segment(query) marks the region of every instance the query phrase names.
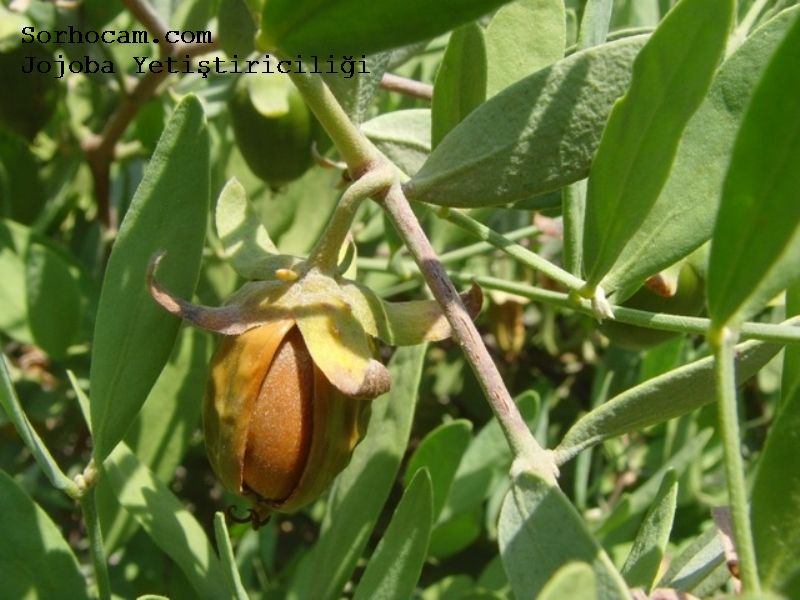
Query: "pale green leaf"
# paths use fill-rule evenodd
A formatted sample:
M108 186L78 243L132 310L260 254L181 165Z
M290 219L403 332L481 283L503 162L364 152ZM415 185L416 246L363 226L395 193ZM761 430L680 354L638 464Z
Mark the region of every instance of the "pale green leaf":
M236 178L231 178L224 187L217 202L215 214L217 232L225 250L226 257L237 272L246 279L269 279L274 277L274 272L278 269L291 269L299 260L293 257L279 254L266 229L248 200L245 190Z
M600 285L607 291L635 285L679 260L711 237L723 183L738 128L750 97L771 55L800 11L800 6L782 12L752 34L720 67L705 99L687 125L682 137L669 175L651 211L625 247Z
M770 429L761 457L752 493L752 523L760 576L764 585L791 597L800 596L800 565L796 559L800 554L800 470L794 467L800 452L800 346L790 345L785 349L781 401ZM787 314L800 314L800 286L796 285L787 291Z
M90 392L95 458L101 461L122 438L138 412L170 353L180 322L156 304L147 291L146 274L152 254L164 250L168 253L159 271L160 280L177 295L189 298L197 281L209 201L209 145L202 107L196 98L190 96L183 99L173 112L124 219L110 256L101 294L92 349Z
M616 104L609 118L592 167L588 185L584 237L584 269L588 284L597 285L614 264L623 248L650 212L668 175L683 130L705 95L724 52L734 10L733 0L680 0L660 24L635 61L630 90Z
M368 563L354 595L354 600L388 600L411 597L425 562L433 519L433 489L428 471L423 468L413 477L400 501L388 526Z
M0 547L0 598L35 598L45 600L76 600L89 598L87 583L81 573L78 561L56 525L50 518L17 484L5 471L0 471L0 529L3 533L3 541Z
M582 518L560 489L529 473L524 473L516 478L501 510L499 526L499 545L504 567L516 596L522 598L535 598L557 571L569 562L585 563L591 567L601 592L598 598L605 600L629 598L627 587L603 549L588 530Z
M576 562L571 562L558 569L543 588L539 597L540 600L596 600L599 596L595 574L591 566L586 563Z
M712 527L698 537L677 556L673 558L667 571L659 582L657 587L669 587L686 592L691 592L713 575L721 567L729 575L720 538L715 527Z
M457 207L473 207L506 204L549 192L586 177L609 113L616 99L624 93L629 83L631 64L647 37L636 36L578 52L521 80L478 107L440 143L420 170L404 187L410 199Z
M233 590L235 600L248 600L248 596L242 584L241 579L236 563L230 538L228 532L224 514L218 511L214 517L214 523L215 535L220 558L226 575L229 589Z
M485 101L487 93L487 56L483 31L477 23L470 23L455 30L451 35L435 79L431 111L431 125L430 148L436 147L449 131L457 125L478 106ZM412 176L418 169L421 164L413 172L405 171Z
M363 133L394 163L404 172L408 174L415 174L427 158L431 149L431 109L409 109L382 114L362 124L361 128Z
M103 464L103 475L107 477L121 504L140 524L156 545L172 558L185 575L200 598L216 599L231 597L231 592L227 586L224 571L201 525L173 494L166 485L160 482L135 456L124 443L119 445Z
M744 311L767 301L794 281L800 271L800 203L797 198L800 184L800 112L797 99L800 95L800 79L796 77L796 60L800 53L800 20L796 20L773 56L752 96L737 136L730 164L723 188L721 204L713 235L708 274L708 309L713 322L720 326L741 318Z
M487 95L490 97L523 78L563 58L565 49L566 31L565 9L563 0L516 0L499 9L495 14L486 29L487 81Z
M73 483L62 471L27 417L11 380L5 355L0 352L0 403L8 419L14 426L18 434L54 487L63 490L71 490L75 487Z
M611 437L642 429L688 413L714 400L714 357L705 357L653 378L623 392L579 419L568 431L555 451L557 460L561 464L572 458L582 450ZM781 350L781 345L749 341L736 346L736 379L739 385L754 375Z
M434 3L423 0L408 0L401 2L393 0L373 0L368 3L358 0L269 0L263 9L259 39L260 46L266 50L279 48L289 55L301 53L338 56L355 55L356 59L362 54L393 48L434 37L493 10L509 0L440 0Z
M626 581L631 588L641 588L647 593L651 592L666 552L666 546L669 540L675 514L677 500L678 484L674 471L667 471L662 480L661 485L652 505L646 514L637 534L632 547L621 571Z
M614 1L612 0L587 0L584 4L578 39L578 46L581 48L587 48L605 43L608 34Z
M472 424L469 420L459 419L441 425L427 434L417 447L410 459L406 468L406 479L412 478L420 469L426 469L430 475L430 479L433 486L433 498L434 502L433 511L434 520L439 516L448 496L463 455L471 439Z

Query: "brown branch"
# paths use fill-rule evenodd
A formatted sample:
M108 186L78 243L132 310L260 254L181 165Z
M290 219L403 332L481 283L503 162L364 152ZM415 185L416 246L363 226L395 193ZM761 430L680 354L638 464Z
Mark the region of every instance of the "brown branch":
M431 100L433 96L433 86L412 79L389 73L385 73L381 80L380 85L383 89L399 93L422 100Z
M415 260L432 293L441 306L458 342L466 356L479 382L517 457L526 459L529 467L536 471L539 475L554 483L557 470L552 460L532 436L528 427L516 407L495 364L490 355L470 315L420 225L400 185L397 181L387 192L383 203L395 226Z
M99 219L104 229L113 235L117 225L117 217L110 201L110 169L114 159L116 146L127 128L134 119L143 105L156 94L159 87L170 74L165 71L157 73L151 71L141 78L129 92L125 92L119 104L99 134L91 134L82 140L81 144L92 174ZM159 39L160 56L164 58L188 55L192 57L216 50L217 46L216 42L200 44L168 44L165 39L168 28L151 5L145 0L122 0L126 7L147 30L154 39Z

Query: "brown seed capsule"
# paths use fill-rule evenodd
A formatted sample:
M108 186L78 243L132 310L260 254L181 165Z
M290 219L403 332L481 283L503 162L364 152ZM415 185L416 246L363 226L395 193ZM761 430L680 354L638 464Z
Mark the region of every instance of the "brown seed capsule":
M207 448L212 467L225 486L233 492L247 496L253 502L260 519L271 511L292 511L316 498L349 461L353 449L363 435L369 404L343 395L332 386L314 364L302 337L293 320L284 320L257 327L237 336L223 338L213 361L210 381L204 407L204 424Z

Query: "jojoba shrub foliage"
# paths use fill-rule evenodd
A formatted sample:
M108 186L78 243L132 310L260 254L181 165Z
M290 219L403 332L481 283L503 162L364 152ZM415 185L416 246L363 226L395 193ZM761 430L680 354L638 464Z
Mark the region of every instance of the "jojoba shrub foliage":
M110 598L357 600L800 598L800 2L792 0L1 0L0 28L0 599Z

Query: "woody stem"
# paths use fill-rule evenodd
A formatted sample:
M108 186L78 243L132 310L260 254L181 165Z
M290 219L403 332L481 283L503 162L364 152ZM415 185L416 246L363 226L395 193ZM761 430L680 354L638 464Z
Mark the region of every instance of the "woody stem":
M439 303L453 331L454 337L461 346L516 457L526 470L533 471L554 485L557 470L551 457L535 440L513 401L470 316L415 216L399 183L399 170L382 154L372 144L350 120L322 79L315 75L292 73L292 78L307 103L328 133L348 166L351 176L356 182L345 194L322 240L312 254L312 260L319 260L320 256L330 257L341 248L343 222L349 223L359 201L368 194L383 204L404 242L413 256L434 296Z

